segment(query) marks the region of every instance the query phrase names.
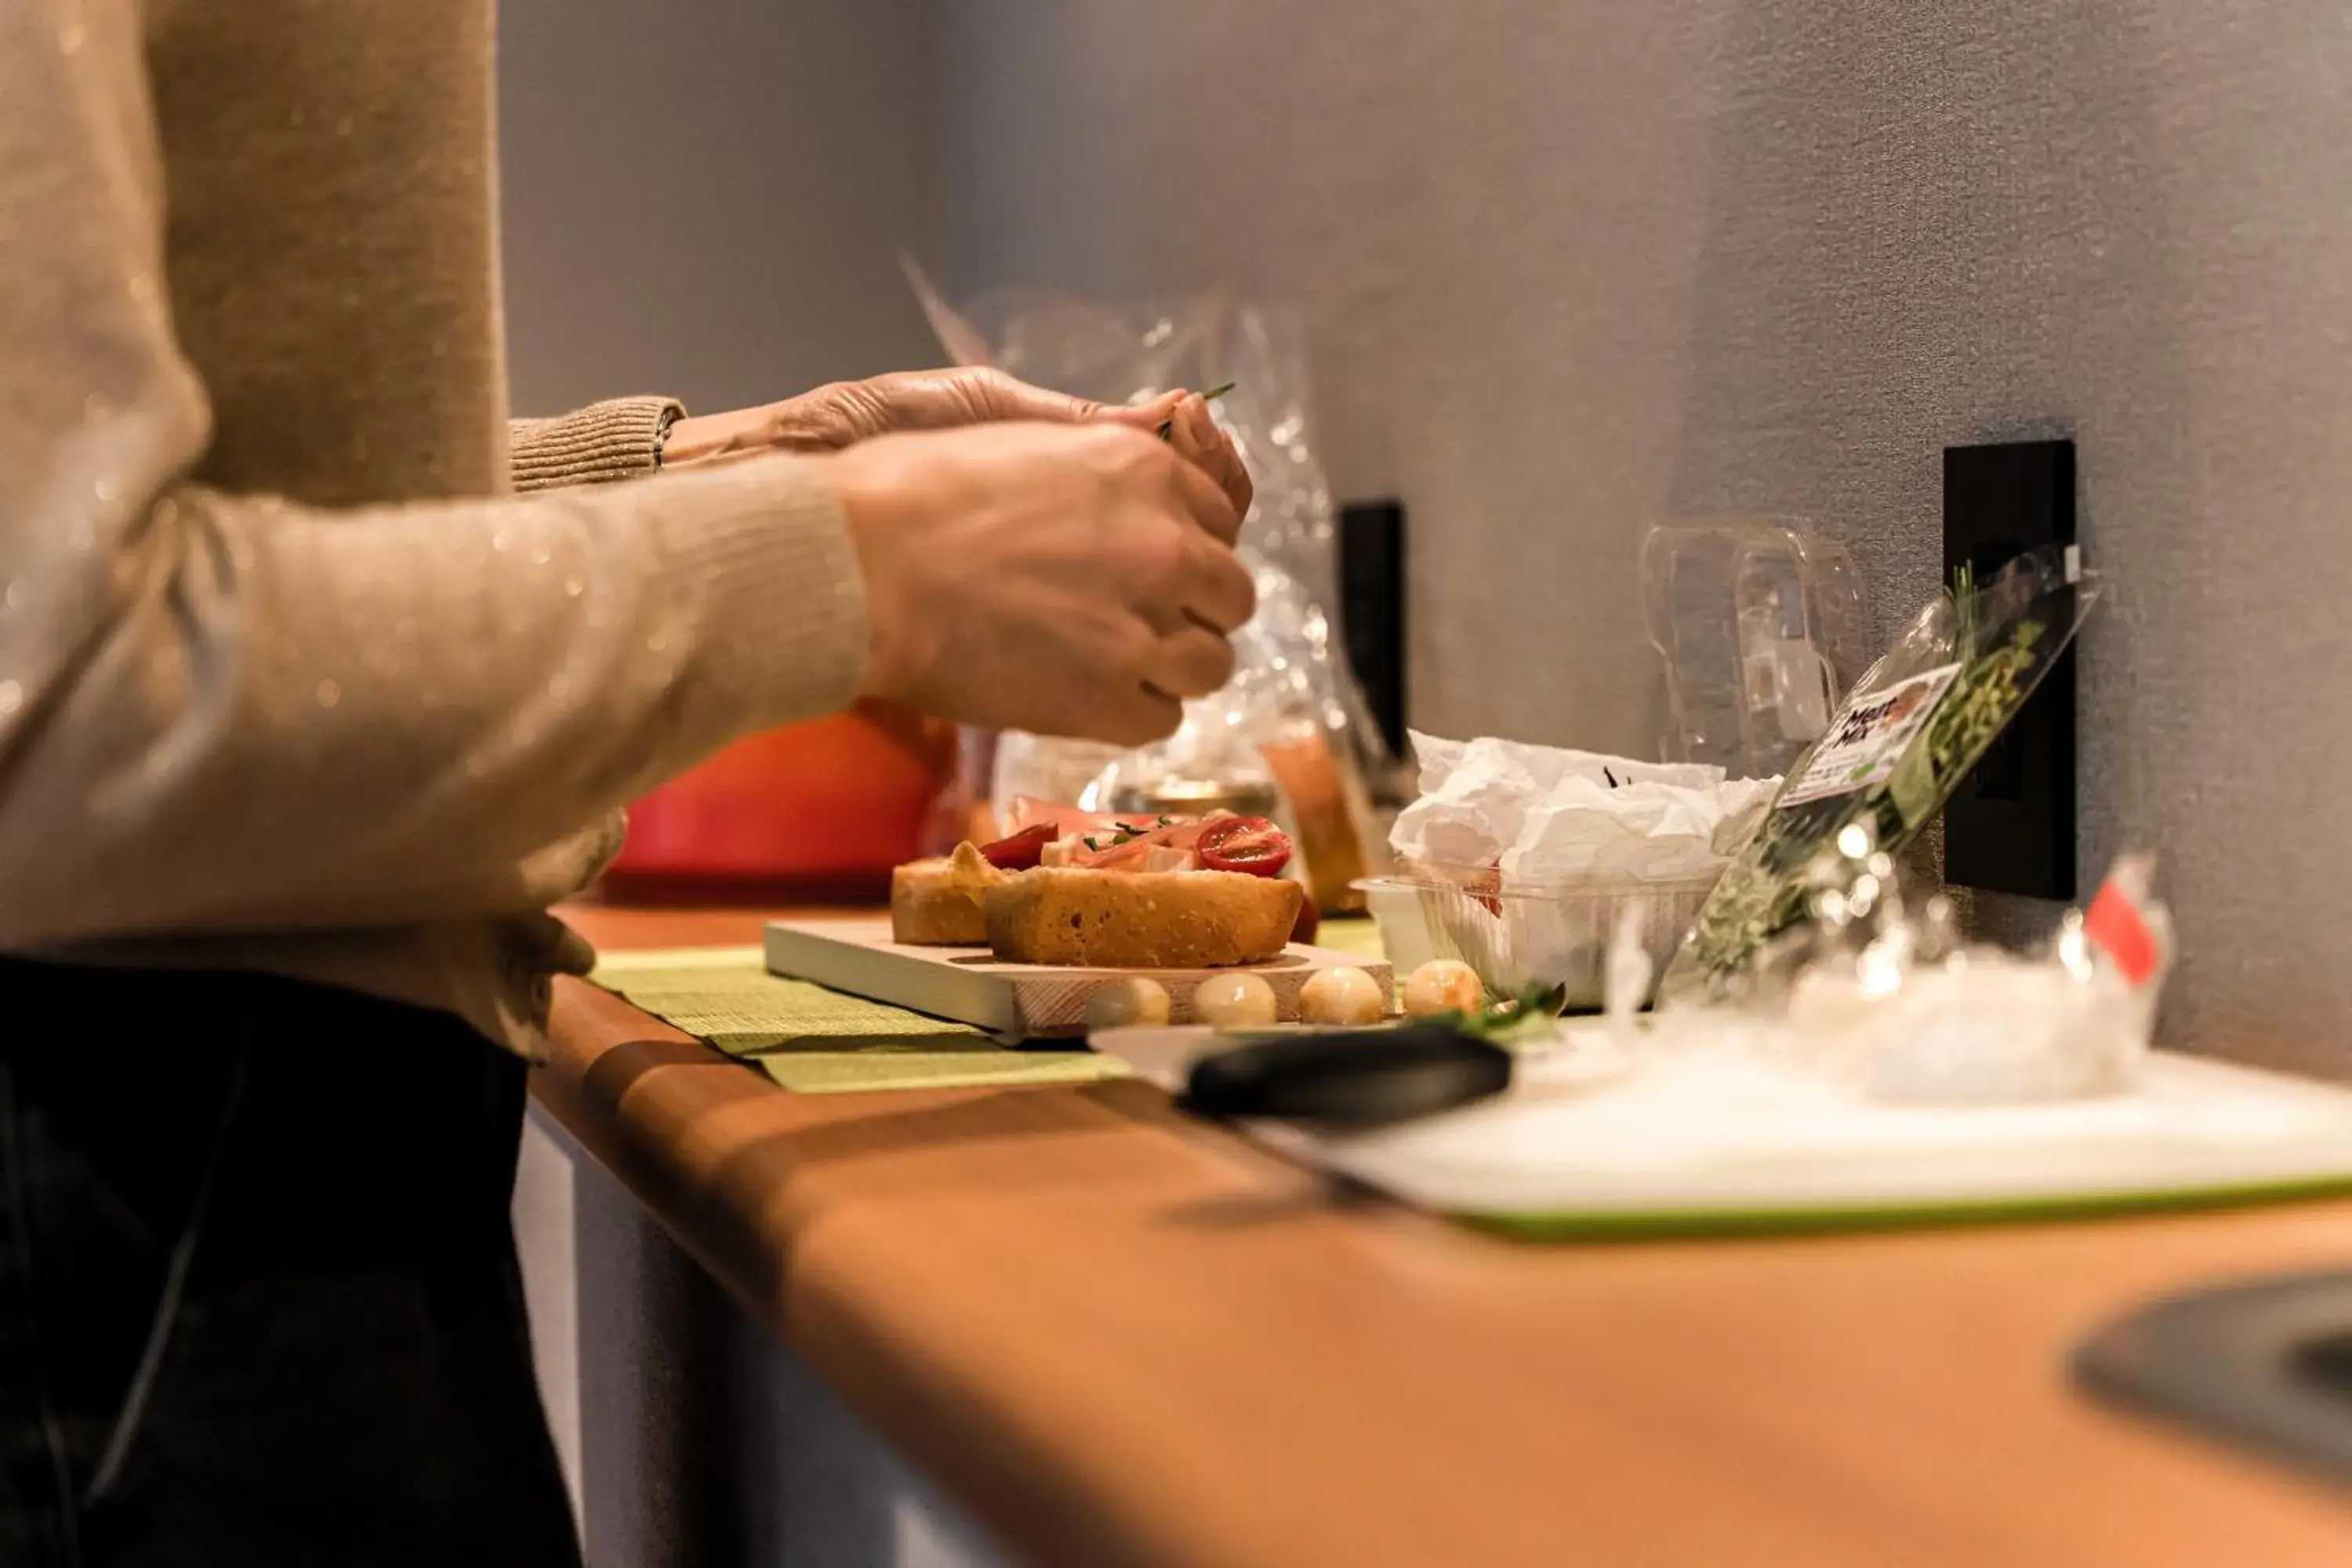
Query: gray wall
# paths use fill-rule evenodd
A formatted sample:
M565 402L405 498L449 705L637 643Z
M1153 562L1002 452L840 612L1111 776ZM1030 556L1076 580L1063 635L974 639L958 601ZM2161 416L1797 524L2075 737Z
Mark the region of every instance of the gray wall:
M2352 690L2342 679L2352 602L2352 31L2336 0L1991 0L1966 6L1843 0L1200 0L1176 7L998 0L947 11L948 275L961 287L1043 280L1118 293L1221 279L1307 309L1326 454L1341 495L1401 492L1411 509L1413 716L1421 726L1641 749L1655 732L1654 682L1634 618L1634 548L1644 527L1666 515L1765 510L1806 514L1859 548L1888 622L1936 586L1938 449L1962 440L2069 431L2080 440L2087 553L2116 583L2084 651L2085 857L2095 869L2127 842L2161 850L2189 951L2167 1025L2177 1041L2342 1074L2352 966L2333 960L2352 908L2352 839L2334 783L2352 766Z
M506 0L501 8L501 123L505 260L513 397L519 413L551 413L617 393L667 392L702 411L769 401L824 382L929 362L937 353L896 262L901 249L925 254L937 244L937 57L933 0Z

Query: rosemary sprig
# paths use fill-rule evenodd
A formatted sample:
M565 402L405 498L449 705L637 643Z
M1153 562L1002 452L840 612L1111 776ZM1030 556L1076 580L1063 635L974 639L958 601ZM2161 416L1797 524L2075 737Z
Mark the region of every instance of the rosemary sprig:
M1093 836L1083 836L1081 840L1088 850L1095 851L1119 846L1155 831L1167 828L1175 825L1173 817L1162 814L1150 827L1138 827L1126 821L1115 821L1113 833L1109 836L1108 844L1101 843Z
M1566 1005L1566 985L1535 983L1525 986L1517 996L1490 1001L1475 1014L1455 1010L1430 1016L1424 1022L1447 1025L1459 1032L1505 1043L1538 1021L1547 1022L1559 1016Z
M1213 402L1234 389L1235 383L1228 382L1201 395L1205 402ZM1163 440L1169 439L1171 436L1173 420L1171 416L1171 419L1163 420L1157 429L1157 436Z

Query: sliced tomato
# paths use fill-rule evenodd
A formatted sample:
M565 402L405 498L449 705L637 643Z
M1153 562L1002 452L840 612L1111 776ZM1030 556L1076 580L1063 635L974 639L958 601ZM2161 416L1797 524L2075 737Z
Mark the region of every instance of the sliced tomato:
M1041 863L1045 848L1057 837L1051 824L1041 823L982 847L979 853L992 866L1006 870L1021 870L1037 867Z
M1206 823L1194 848L1203 869L1244 872L1266 877L1277 876L1288 864L1293 851L1289 837L1266 818L1253 816L1229 816Z

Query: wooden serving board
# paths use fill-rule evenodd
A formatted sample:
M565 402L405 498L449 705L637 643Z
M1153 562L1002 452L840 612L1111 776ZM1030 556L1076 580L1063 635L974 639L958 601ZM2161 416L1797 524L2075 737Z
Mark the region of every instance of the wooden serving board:
M1084 1012L1090 994L1104 985L1139 974L1155 980L1170 993L1172 1024L1191 1023L1192 991L1206 979L1243 971L1261 975L1274 991L1280 1018L1296 1019L1300 988L1318 971L1340 967L1359 968L1384 989L1393 984L1388 963L1295 942L1274 963L1229 968L1160 970L1065 967L998 962L987 949L905 945L893 942L887 914L856 918L771 921L765 931L766 966L773 973L813 981L850 994L971 1024L1012 1039L1085 1033Z

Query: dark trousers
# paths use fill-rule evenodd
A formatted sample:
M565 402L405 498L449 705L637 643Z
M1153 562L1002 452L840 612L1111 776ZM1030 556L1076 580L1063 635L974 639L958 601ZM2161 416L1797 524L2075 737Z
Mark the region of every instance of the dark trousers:
M103 1565L577 1564L572 1523L534 1384L509 1212L528 1069L451 1018L320 987L236 974L98 971L0 959L0 1563L20 1568L100 1568Z

